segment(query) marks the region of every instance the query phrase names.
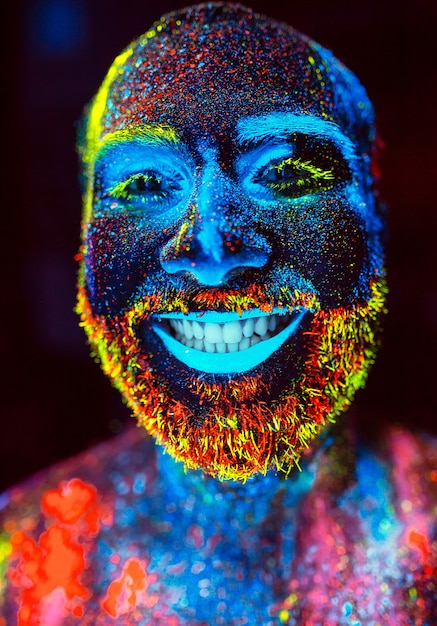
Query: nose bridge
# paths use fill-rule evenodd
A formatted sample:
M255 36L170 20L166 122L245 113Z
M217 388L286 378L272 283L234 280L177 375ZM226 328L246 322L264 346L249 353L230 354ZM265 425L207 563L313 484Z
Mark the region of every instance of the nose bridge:
M218 263L222 261L224 253L222 238L223 223L226 219L226 205L230 203L230 186L226 184L225 176L221 171L215 153L211 150L208 156L208 160L203 167L199 179L196 198L197 214L192 225L193 229L193 235L199 243L203 253ZM229 198L226 203L226 194Z
M200 171L199 175L197 191L197 204L201 215L214 214L217 202L221 198L226 186L225 180L225 176L221 170L215 151L211 150L207 152L208 159L203 165Z

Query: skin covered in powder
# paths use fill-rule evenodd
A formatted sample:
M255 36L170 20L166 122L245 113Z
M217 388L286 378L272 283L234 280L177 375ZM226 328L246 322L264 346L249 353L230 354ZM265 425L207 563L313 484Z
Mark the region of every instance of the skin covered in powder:
M379 432L370 443L358 438L352 414L340 418L374 359L385 294L380 215L370 168L374 137L372 108L359 82L327 52L289 27L237 6L208 5L190 8L165 17L117 59L91 108L82 154L86 182L79 308L88 337L104 368L144 426L162 446L139 427L57 466L4 494L0 540L0 624L164 625L247 624L277 625L432 624L436 617L436 443L395 428ZM201 329L227 345L223 353L186 345ZM257 345L228 351L243 330Z

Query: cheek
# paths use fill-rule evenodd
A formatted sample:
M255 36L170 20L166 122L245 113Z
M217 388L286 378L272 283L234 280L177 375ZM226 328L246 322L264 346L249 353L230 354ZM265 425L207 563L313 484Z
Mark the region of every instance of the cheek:
M86 285L90 302L95 313L107 315L113 315L119 313L127 304L129 300L148 275L157 270L156 261L158 257L156 250L159 243L153 234L139 227L138 223L126 216L97 219L89 226L86 241L85 269Z
M348 204L335 199L322 201L316 206L307 204L291 211L287 209L287 214L278 219L279 211L276 215L277 224L275 228L276 242L276 258L295 271L305 279L310 281L321 296L323 306L331 307L346 303L356 295L363 271L368 261L367 239L362 222ZM363 289L367 289L368 277L364 277Z
M322 305L331 307L337 305L354 296L363 270L367 263L367 252L366 239L362 227L354 214L335 210L326 215L326 211L318 218L310 220L307 229L308 248L307 269L309 277L323 296ZM365 284L366 290L368 282L366 279Z

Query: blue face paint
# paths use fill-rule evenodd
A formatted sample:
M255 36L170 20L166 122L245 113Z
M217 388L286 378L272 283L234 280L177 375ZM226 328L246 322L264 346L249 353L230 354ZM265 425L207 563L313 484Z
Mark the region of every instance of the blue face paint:
M171 221L177 216L177 211L180 204L189 200L193 184L190 164L173 146L143 144L139 142L124 141L116 143L114 147L107 149L102 157L96 162L96 175L100 181L105 202L102 208L102 216L120 212L127 204L131 215L136 215L153 224L161 219Z
M84 217L84 254L80 290L80 311L104 366L142 422L179 460L222 477L243 477L273 466L287 471L310 440L349 403L355 389L362 384L376 348L376 336L383 304L381 222L371 184L370 159L374 136L372 107L357 79L324 50L291 29L267 19L253 20L246 11L207 5L201 19L180 30L177 20L138 40L117 59L91 109L83 156L88 181Z

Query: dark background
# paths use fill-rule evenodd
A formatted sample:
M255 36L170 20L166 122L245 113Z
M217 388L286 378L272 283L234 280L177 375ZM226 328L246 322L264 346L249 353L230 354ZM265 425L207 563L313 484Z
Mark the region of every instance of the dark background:
M9 15L3 19L2 110L2 198L3 306L0 447L0 489L21 480L30 474L118 432L130 419L120 397L91 358L74 312L76 271L74 257L79 243L81 200L77 177L75 126L84 104L93 96L115 56L134 38L143 33L162 13L187 4L176 0L155 2L127 0L31 0L9 4ZM435 19L432 1L320 1L286 3L273 0L248 2L254 9L288 22L331 50L361 78L377 108L380 131L385 142L382 193L389 206L390 239L388 249L388 265L391 289L384 344L365 391L358 393L357 404L362 406L369 432L381 421L399 422L437 434L435 402L437 290L436 282L436 123Z

